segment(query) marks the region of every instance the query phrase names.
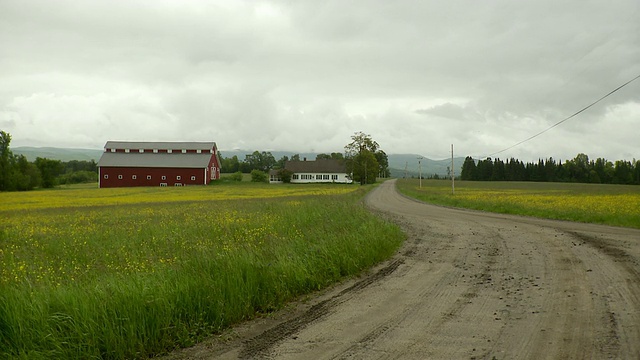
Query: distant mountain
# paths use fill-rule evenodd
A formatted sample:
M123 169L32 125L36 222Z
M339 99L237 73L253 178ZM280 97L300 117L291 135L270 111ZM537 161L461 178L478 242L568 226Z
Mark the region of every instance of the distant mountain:
M436 174L439 176L448 176L449 170L451 166L451 159L435 160L427 158L417 154L388 154L389 166L393 177L404 177L406 168L407 177L418 177L421 169L423 177L429 177ZM454 159L455 175L459 176L461 171L464 158L459 157ZM418 162L421 157L420 164Z
M30 161L34 161L37 157L65 161L77 160L82 161L89 161L93 160L97 162L102 154L104 150L100 149L75 149L65 148L43 147L11 147L11 151L15 154L19 155L23 155Z
M405 168L408 177L418 177L420 172L418 161L419 154L387 154L389 162L389 167L393 177L405 177ZM442 176L447 176L451 163L451 159L434 160L424 157L421 161L421 165L423 177L429 177L435 174ZM281 159L284 155L290 158L295 154L299 154L301 159L306 158L309 160L315 160L317 153L299 153L288 151L270 151L276 160ZM253 153L253 151L245 150L220 150L220 155L226 158L237 156L240 161L244 160L246 155ZM459 176L465 158L454 158L455 174Z
M33 161L38 157L64 161L79 160L89 161L91 160L98 161L103 152L103 149L80 149L45 147L12 147L11 149L14 154L21 154L27 157L28 161ZM419 173L418 158L421 155L413 154L388 154L389 166L391 173L393 177L405 177L405 169L408 177L418 177ZM451 165L451 159L433 160L426 157L420 160L423 177L429 177L434 175L445 176L448 174L448 169ZM317 153L299 153L288 151L270 151L276 160L280 159L284 156L291 158L294 154L299 154L301 159L315 160ZM256 150L220 150L220 155L226 158L237 156L240 161L244 160L247 155L252 153ZM454 158L454 165L456 168L456 175L459 175L461 170L464 158Z

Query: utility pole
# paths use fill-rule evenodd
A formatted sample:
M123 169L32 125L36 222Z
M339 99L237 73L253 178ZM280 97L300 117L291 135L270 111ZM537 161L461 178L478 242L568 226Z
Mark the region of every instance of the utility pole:
M454 182L455 177L454 162L454 155L453 144L451 144L451 171L452 189L452 194L455 194L455 187Z
M408 160L405 164L404 175L405 180L407 177L407 172L408 164Z
M417 158L419 163L419 184L420 190L422 187L422 179L421 164L421 160L424 158L421 156Z

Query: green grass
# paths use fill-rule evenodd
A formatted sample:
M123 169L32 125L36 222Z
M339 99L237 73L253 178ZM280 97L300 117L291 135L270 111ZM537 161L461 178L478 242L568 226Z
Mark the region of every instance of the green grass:
M393 254L405 237L398 228L372 215L362 205L363 188L354 192L331 194L333 187L319 187L322 195L286 195L287 187L272 188L261 184L236 186L228 185L168 190L166 202L144 202L147 197L156 198L164 189L147 189L143 192L117 192L126 200L116 204L102 198L100 189L70 189L39 192L39 208L0 210L3 221L0 225L0 358L37 359L64 358L87 359L120 359L145 358L192 344L235 323L278 309L296 297L322 288L347 276L352 276ZM224 190L231 194L254 191L253 197L193 200L192 191L200 197L203 191ZM71 194L75 201L60 202L60 192ZM283 192L277 197L259 197L271 191ZM56 199L56 207L47 206L47 196ZM141 199L138 203L131 201L131 196ZM293 186L292 193L304 188ZM96 202L82 207L83 201Z
M532 216L536 217L640 228L640 186L566 183L506 182L488 182L456 181L454 194L450 181L440 180L423 180L421 189L417 179L399 179L396 184L400 192L411 197L434 204L502 213Z

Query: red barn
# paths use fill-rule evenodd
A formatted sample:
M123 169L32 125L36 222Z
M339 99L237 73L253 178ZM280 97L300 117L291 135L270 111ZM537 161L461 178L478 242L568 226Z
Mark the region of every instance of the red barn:
M217 147L215 142L134 142L108 141L105 146L105 150L97 164L99 173L99 187L170 186L201 185L209 184L211 180L220 179L220 160Z

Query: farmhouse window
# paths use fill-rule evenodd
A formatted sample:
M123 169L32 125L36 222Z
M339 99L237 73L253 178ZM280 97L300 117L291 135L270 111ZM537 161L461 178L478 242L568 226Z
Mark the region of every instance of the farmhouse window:
M331 175L331 179L334 180L338 180L338 175Z
M135 180L137 179L137 175L132 175L132 179Z
M191 180L194 181L196 180L196 176L191 176Z
M108 174L105 174L104 177L104 179L108 179Z
M322 180L322 175L318 175L320 174L316 175L316 180Z
M146 179L147 177L147 180L151 180L152 176L151 178L151 175L147 175Z
M292 179L298 180L299 179L299 175L297 174L293 174Z
M161 180L166 180L166 176L162 175L164 176L161 176Z
M176 180L181 180L181 176L179 174L177 177L176 175Z
M118 179L123 179L123 175L118 175Z

